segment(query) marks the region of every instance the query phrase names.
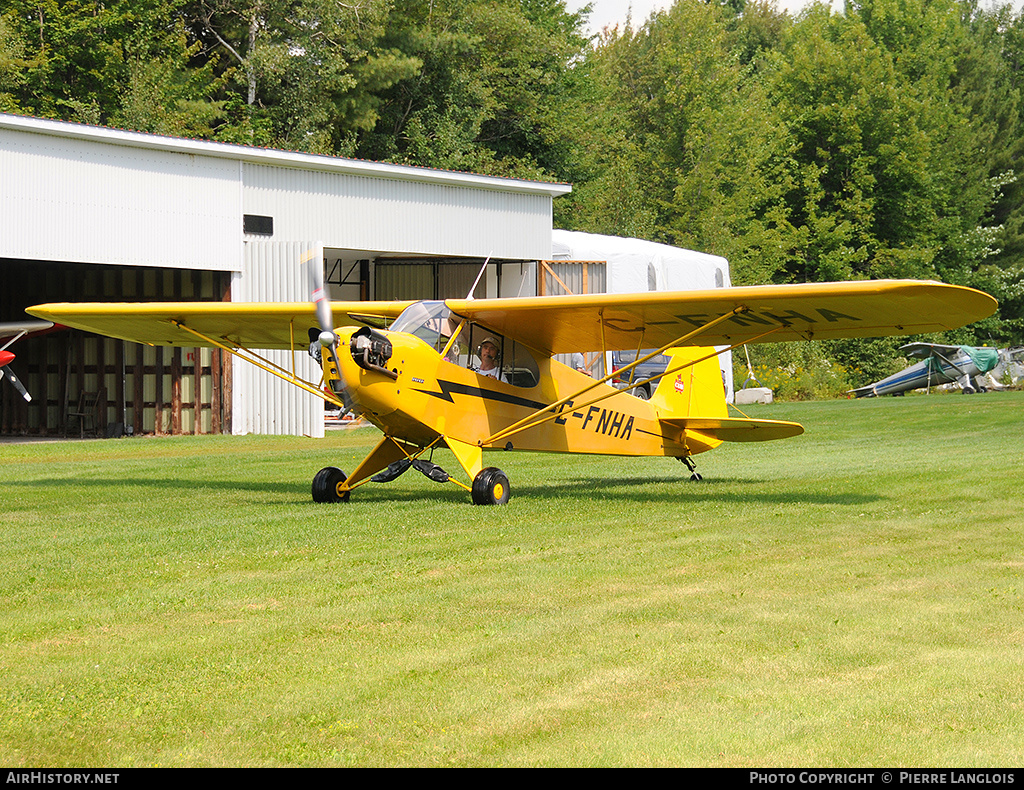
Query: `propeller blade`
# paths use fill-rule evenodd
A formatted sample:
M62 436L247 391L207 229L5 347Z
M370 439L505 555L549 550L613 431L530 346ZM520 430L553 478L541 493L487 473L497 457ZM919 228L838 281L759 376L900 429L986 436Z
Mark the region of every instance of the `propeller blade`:
M338 339L334 331L334 322L324 280L323 263L323 246L319 244L302 255L302 263L307 269L309 284L311 291L311 299L314 305L320 331L319 342L329 352L339 376L343 376L337 351ZM338 382L330 381L332 390L341 397L347 410L352 408L352 401L343 377Z
M31 396L12 371L5 366L2 370L4 378L6 378L20 393L27 402L31 402L32 400Z

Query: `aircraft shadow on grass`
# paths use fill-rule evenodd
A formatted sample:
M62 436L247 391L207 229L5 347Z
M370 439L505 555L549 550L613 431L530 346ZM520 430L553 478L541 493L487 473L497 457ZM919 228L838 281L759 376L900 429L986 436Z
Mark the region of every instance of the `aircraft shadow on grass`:
M513 493L515 498L557 501L579 501L582 490L591 498L596 494L607 493L609 497L638 503L709 502L742 504L759 503L778 505L794 504L863 505L885 500L885 496L846 491L830 492L812 492L790 489L777 483L773 492L754 492L748 488L766 481L733 477L705 481L695 484L676 476L610 479L602 477L581 477L560 482L518 486ZM196 492L203 490L256 492L275 495L275 499L263 504L295 504L308 502L307 489L291 483L257 482L241 482L235 479L180 480L175 478L154 477L130 480L105 478L77 479L42 479L27 481L9 481L3 485L30 488L115 488L123 486ZM423 501L423 486L391 486L377 485L364 488L364 502ZM440 498L457 502L462 500L460 492L442 488L437 493ZM742 485L747 490L723 490L724 485ZM669 486L663 490L651 489L660 485Z
M850 492L809 492L792 489L776 484L776 490L771 492L756 492L749 490L725 490L723 486L740 485L748 488L766 481L731 477L704 481L695 484L676 476L637 478L613 479L598 477L577 478L557 485L518 486L514 492L514 496L543 499L580 501L580 491L586 491L591 498L594 493L605 492L616 499L643 503L680 501L678 502L759 503L776 505L797 504L862 505L883 500L881 495ZM649 487L660 485L670 486L663 490L653 490Z

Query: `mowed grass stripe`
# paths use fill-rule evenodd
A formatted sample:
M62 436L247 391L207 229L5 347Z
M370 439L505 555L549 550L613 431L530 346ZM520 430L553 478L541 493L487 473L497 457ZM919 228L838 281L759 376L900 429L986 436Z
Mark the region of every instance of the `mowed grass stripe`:
M328 463L351 470L378 437L367 428L316 440L272 437L200 437L0 445L0 599L0 763L13 766L256 765L1015 765L1024 751L1021 598L1024 546L1020 537L1023 393L994 393L777 405L747 410L750 416L800 420L808 433L785 442L727 445L696 460L706 480L696 485L677 461L508 453L486 456L510 475L514 499L502 508L473 507L466 493L410 472L391 484L362 486L347 505L321 506L310 501L309 480ZM454 458L439 451L434 459L455 473Z

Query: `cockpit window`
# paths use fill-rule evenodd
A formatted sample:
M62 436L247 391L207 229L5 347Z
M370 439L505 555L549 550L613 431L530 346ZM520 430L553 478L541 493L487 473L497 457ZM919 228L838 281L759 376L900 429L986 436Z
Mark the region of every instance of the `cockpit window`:
M528 388L537 386L539 379L539 368L533 355L524 345L477 324L468 323L463 328L456 343L458 347L458 357L448 354L449 361L475 371L478 375L492 378L514 386Z
M458 329L461 319L453 315L443 301L422 301L409 306L391 325L390 330L412 334L424 341L439 353L449 348L444 360L482 375L519 387L535 387L539 382L539 367L532 353L525 346L477 324L467 321L453 342L449 342Z
M452 317L449 309L443 301L423 301L411 305L399 315L390 328L393 331L403 332L415 335L440 353L445 347L459 322L457 318Z

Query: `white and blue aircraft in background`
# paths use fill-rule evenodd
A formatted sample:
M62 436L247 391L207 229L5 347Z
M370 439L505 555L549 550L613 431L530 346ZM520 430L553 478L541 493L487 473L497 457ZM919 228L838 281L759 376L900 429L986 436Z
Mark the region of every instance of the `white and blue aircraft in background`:
M899 349L908 357L922 360L902 371L879 381L850 391L854 397L871 397L883 395L898 395L910 390L952 383L957 383L965 394L986 391L987 387L982 377L1000 365L1000 351L996 348L933 344L918 342L905 345Z

